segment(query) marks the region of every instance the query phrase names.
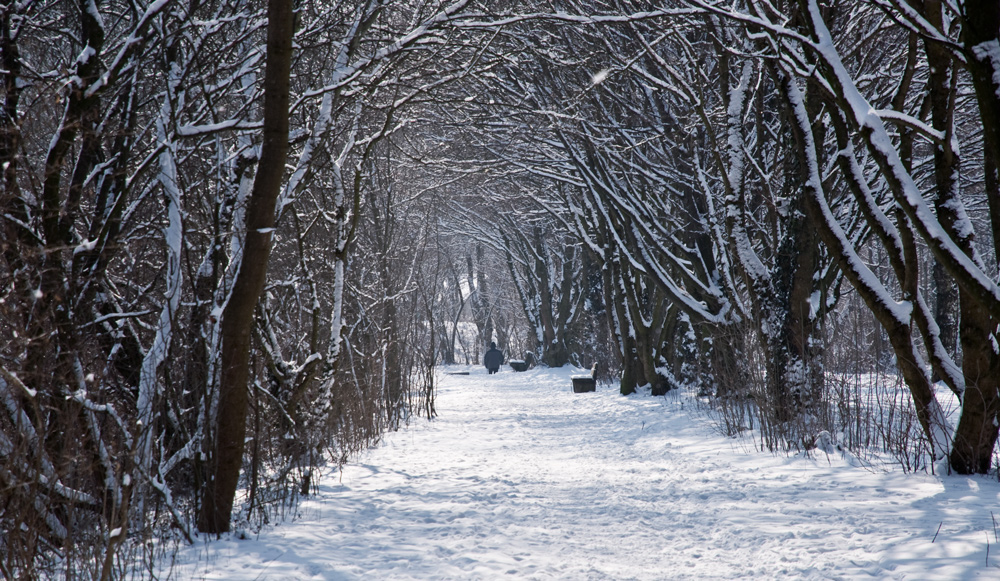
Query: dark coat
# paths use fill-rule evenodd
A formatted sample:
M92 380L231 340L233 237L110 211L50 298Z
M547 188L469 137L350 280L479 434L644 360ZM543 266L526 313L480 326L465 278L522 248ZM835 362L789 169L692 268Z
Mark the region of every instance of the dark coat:
M483 359L483 364L487 369L496 370L504 363L504 357L502 352L495 348L493 348L485 352Z

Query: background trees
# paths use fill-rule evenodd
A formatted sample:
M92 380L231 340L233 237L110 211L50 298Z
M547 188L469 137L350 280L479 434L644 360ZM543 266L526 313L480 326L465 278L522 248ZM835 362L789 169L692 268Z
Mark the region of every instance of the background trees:
M365 293L371 270L348 267L359 227L386 233L407 222L382 172L389 152L379 144L401 125L397 113L427 90L414 73L427 71L418 54L436 49L445 23L464 3L408 6L376 1L297 6L294 21L288 6L286 32L294 37L288 86L266 89L261 67L278 52L266 48L265 31L278 20L267 16L264 4L164 1L148 3L84 2L4 4L3 79L3 370L3 566L4 574L32 576L58 559L82 576L109 577L124 545L140 551L143 537L173 529L190 538L196 513L200 529L215 532L267 519L297 493L309 493L311 468L362 447L415 412L433 413L429 359L399 348L408 341L420 346L419 309L406 309L391 291L407 297L406 259L393 263L394 239L378 239L389 246L361 247L380 257L385 292ZM273 123L287 125L288 164L269 154L263 138ZM253 268L263 292L235 293ZM238 479L247 495L235 515L229 514ZM229 483L223 491L219 464L229 458ZM269 195L262 199L254 188L270 175ZM219 438L235 443L230 454L219 454ZM363 359L344 362L345 344ZM288 102L271 108L268 92ZM226 381L229 371L246 376L246 381Z
M483 146L496 159L535 179L530 196L601 260L618 334L624 393L632 376L660 391L671 382L660 350L699 354L698 342L666 341L665 305L680 309L712 344L702 366L721 379L715 393L746 393L747 380L758 376L764 384L754 395L759 417L779 434L771 445L808 445L829 405L823 354L832 339L823 330L825 318L837 308L844 278L880 323L911 394L932 458L950 457L950 466L960 472L983 471L994 446L995 392L992 313L997 286L974 242L977 224L966 208L989 205L989 153L967 163L958 152L979 150L977 137L958 120L989 114L992 98L959 99L971 80L962 63L977 58L958 44L963 15L939 4L869 6L802 2L773 6L749 2L732 7L710 2L683 2L663 7L630 2L598 5L568 2L551 14L508 18L502 39L508 56L488 79L482 115L496 146ZM963 402L962 420L953 439L928 374L931 369ZM892 267L878 273L861 258L875 249ZM877 53L856 51L880 30ZM761 361L760 371L721 363ZM922 286L921 270L934 274L932 287Z

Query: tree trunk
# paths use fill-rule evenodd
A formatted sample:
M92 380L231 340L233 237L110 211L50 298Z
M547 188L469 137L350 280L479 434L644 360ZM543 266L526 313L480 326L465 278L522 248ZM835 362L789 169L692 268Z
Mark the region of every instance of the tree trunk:
M966 289L960 287L958 296L961 325L959 333L963 354L963 371L966 387L962 402L962 411L950 456L952 468L961 474L986 473L989 469L998 431L995 420L1000 400L1000 362L994 350L995 321L988 311L978 304ZM958 177L960 169L959 152L952 148L956 87L957 80L952 66L952 58L946 46L927 39L925 46L931 73L928 79L932 126L945 137L934 150L935 181L936 185L935 208L942 226L968 257L976 259L974 234L960 198ZM953 282L942 275L939 282L938 272L944 270L940 264L935 264L935 280L940 283L938 313L949 320L939 321L944 341L946 328L954 329L953 307L946 301L954 302ZM924 14L927 21L939 31L945 31L940 0L924 0ZM988 113L989 107L980 107ZM986 157L990 155L987 146Z
M492 311L492 301L490 296L488 284L484 268L484 250L482 244L477 244L475 254L475 264L471 253L466 255L467 274L470 285L475 281L475 290L471 297L473 315L478 333L477 352L475 357L479 357L478 349L486 346L493 340L494 326Z
M960 338L963 349L963 371L966 379L961 418L957 427L950 459L951 467L961 474L986 473L989 469L1000 422L999 363L985 333L995 330L994 320L986 310L966 299L963 292L960 298L962 324ZM975 89L983 129L984 151L984 182L990 214L996 257L1000 260L1000 156L1000 65L995 54L1000 48L1000 4L993 0L968 0L963 3L963 36L967 57L966 61Z
M935 190L934 203L938 219L949 233L954 233L954 224L959 219L951 205L957 196L959 159L951 144L954 108L949 87L949 77L953 76L952 57L948 48L935 41L925 39L924 46L930 71L927 86L932 126L944 137L943 142L934 147ZM933 277L936 294L934 318L940 330L940 338L948 353L954 357L957 337L959 307L957 287L941 263L935 262L933 266ZM936 0L924 0L923 11L929 23L940 31L943 27L940 1Z
M998 428L996 419L1000 413L1000 362L994 350L990 335L993 325L993 320L983 307L965 293L960 294L960 306L963 323L960 330L960 338L963 350L962 369L965 376L966 386L962 400L962 411L956 430L949 459L952 469L961 474L986 474L990 469L994 447L998 437Z
M280 191L288 146L289 77L292 54L293 20L293 2L289 0L268 0L267 51L264 84L263 140L260 161L246 215L246 239L239 270L228 302L224 310L221 326L221 377L214 450L209 479L204 488L198 526L202 532L219 533L229 530L231 514L243 458L248 400L250 341L255 308L266 279L275 217L275 204Z
M996 56L1000 46L1000 4L994 0L967 0L960 4L963 14L963 36L967 57L967 67L972 78L982 122L985 164L985 184L994 236L994 246L1000 260L1000 204L998 190L1000 159L1000 61Z

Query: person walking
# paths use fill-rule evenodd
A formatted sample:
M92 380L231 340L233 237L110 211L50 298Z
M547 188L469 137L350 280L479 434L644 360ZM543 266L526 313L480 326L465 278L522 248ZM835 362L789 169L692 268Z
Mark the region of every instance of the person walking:
M496 348L495 342L490 342L490 349L484 354L483 361L484 366L488 369L489 374L493 374L498 372L500 367L504 361L504 357L502 352Z

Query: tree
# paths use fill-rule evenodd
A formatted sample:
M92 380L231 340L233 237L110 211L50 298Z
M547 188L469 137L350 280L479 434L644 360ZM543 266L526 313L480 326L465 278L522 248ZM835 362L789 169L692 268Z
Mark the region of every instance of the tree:
M752 3L752 15L725 11L703 2L697 5L763 30L773 39L770 46L783 67L783 94L796 120L803 163L811 168L808 182L813 213L826 241L852 280L889 333L935 458L949 454L952 468L963 473L987 470L996 438L997 382L995 378L995 356L986 345L995 341L991 329L977 327L979 322L997 316L997 285L988 277L971 241L974 230L947 174L950 163L947 144L937 158L937 198L943 201L938 215L932 213L886 128L883 117L909 125L935 140L948 139L946 117L951 115L939 102L938 125L946 129L944 136L929 130L920 121L901 114L872 114L876 110L862 94L837 50L819 3L807 0L798 5L805 33L768 20ZM867 181L857 170L856 160L849 159L844 176L860 202L859 207L897 263L896 276L909 298L903 311L858 259L854 245L830 209L817 170L820 142L810 138L813 131L808 107L793 79L800 74L799 63L815 58L816 91L825 95L844 146L846 134L861 144L901 210L892 225L867 193ZM949 453L947 427L910 334L911 316L922 332L934 365L947 377L952 369L935 327L928 324L927 307L915 289L916 261L913 242L917 238L927 244L936 261L957 281L965 314L962 332L964 381L949 381L962 398L964 412ZM940 79L932 81L932 96L942 90ZM924 28L938 42L950 43Z
M246 217L246 233L237 276L222 316L219 407L226 412L218 414L213 461L204 491L198 527L204 532L219 533L229 530L230 517L242 464L247 415L250 342L256 306L266 279L275 221L275 204L280 193L288 147L289 121L289 82L292 59L292 40L294 32L294 10L291 0L268 0L266 65L264 76L263 137L260 159L248 205Z

